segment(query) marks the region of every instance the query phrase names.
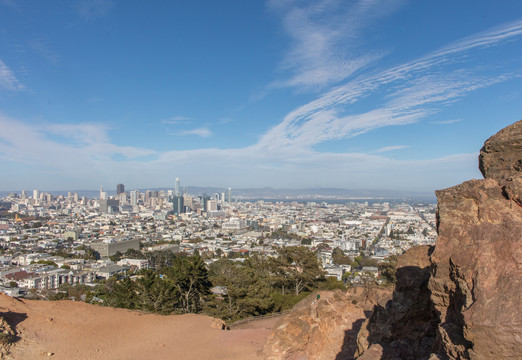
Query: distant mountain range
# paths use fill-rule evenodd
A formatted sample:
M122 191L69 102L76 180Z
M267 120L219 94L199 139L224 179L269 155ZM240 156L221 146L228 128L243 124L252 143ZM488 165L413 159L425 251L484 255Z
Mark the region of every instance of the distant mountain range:
M355 190L335 188L317 188L295 189L277 189L269 187L263 188L254 188L232 189L232 196L237 198L252 199L325 199L333 198L344 199L374 199L381 198L386 199L413 198L426 199L435 198L434 193L429 193L386 190ZM187 187L187 193L200 195L198 194L206 193L210 195L217 193L225 192L228 189L208 187Z
M232 188L232 197L241 200L255 199L278 200L324 200L341 199L351 200L378 199L389 200L393 199L397 200L401 199L414 200L435 200L435 193L427 192L397 191L391 190L355 190L335 188L324 188L288 189L277 189L269 187L263 188ZM227 188L187 186L185 191L189 194L196 196L201 195L205 193L211 196L217 193L227 192ZM70 190L72 193L77 192L80 197L85 196L89 198L98 198L99 194L99 190ZM147 190L160 191L165 191L172 190L172 188L153 188L149 189L138 189L141 193ZM67 195L69 190L63 191L46 191L54 195ZM9 192L0 192L0 196L5 197ZM116 191L107 191L109 195L114 195ZM28 196L32 196L32 191L27 191ZM125 189L128 191L133 189Z

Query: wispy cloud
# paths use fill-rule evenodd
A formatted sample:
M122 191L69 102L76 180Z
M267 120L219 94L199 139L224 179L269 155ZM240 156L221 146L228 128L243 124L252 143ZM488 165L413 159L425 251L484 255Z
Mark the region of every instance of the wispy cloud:
M102 124L55 124L29 125L0 114L0 156L5 155L9 160L57 169L64 173L71 172L78 172L84 176L101 166L111 166L116 162L111 160L112 156L118 154L129 160L144 156L155 154L153 150L127 146L119 146L111 143L106 126ZM69 139L66 143L61 139ZM20 132L24 136L19 136Z
M398 145L394 146L389 146L381 148L375 151L375 153L381 153L388 152L392 151L405 149L409 148L409 146L401 145Z
M412 185L428 188L434 184L449 186L479 173L476 168L476 154L457 154L424 160L397 160L387 156L387 152L405 149L405 145L386 146L371 153L334 153L317 150L316 145L334 140L346 139L383 127L411 124L437 112L475 91L520 75L504 72L500 66L495 71L487 72L469 65L468 59L476 55L474 51L517 39L522 33L522 21L510 23L456 42L412 61L377 72L363 74L351 69L337 76L328 73L331 64L334 70L338 43L354 41L350 37L362 30L362 25L356 22L378 15L368 15L368 10L384 4L379 1L358 1L360 19L356 17L344 35L335 33L335 26L318 21L316 15L324 13L329 5L341 6L341 0L321 0L307 7L293 0L273 1L274 10L282 13L285 20L296 24L296 42L284 59L293 76L280 82L284 86L335 86L308 103L287 114L281 122L263 134L257 143L241 148L206 148L190 150L157 152L137 147L118 146L111 141L109 129L102 124L57 124L34 126L0 115L0 155L8 165L9 161L27 163L34 167L42 166L48 172L48 183L52 184L58 173L77 177L79 184L97 184L103 176L133 179L134 183L149 186L164 186L167 178L173 178L173 172L187 174L187 180L194 184L212 174L212 182L217 185L240 186L264 186L274 183L274 169L277 169L277 182L279 186L304 187L319 183L342 187L373 188L381 186L382 174L386 174L387 187L414 190ZM195 126L195 120L184 116L175 116L161 121L165 126L181 130L169 132L173 135L209 137L213 134L208 128ZM0 85L10 90L22 90L22 86L7 67L0 61ZM308 58L303 49L314 46L311 39L319 35L318 45L330 56L325 63L312 53ZM352 58L340 51L340 61L356 61L366 56ZM141 163L139 157L154 155L152 160ZM461 119L439 120L439 124L456 122ZM409 174L409 182L404 181L404 173ZM371 106L364 103L371 96ZM245 174L244 165L250 166Z
M224 117L226 118L221 118L219 121L220 124L226 124L234 122L234 119L229 117Z
M79 143L89 144L96 143L104 143L109 142L108 128L105 124L87 123L83 123L79 124L47 124L41 127L41 131L47 133L57 135L62 137L75 139Z
M77 4L75 9L80 18L86 21L93 21L99 18L106 16L111 11L114 6L113 1L107 0L82 0Z
M0 59L0 86L10 91L21 91L25 89L25 87L16 77L11 69Z
M212 133L208 128L204 127L194 129L181 131L176 135L184 136L189 135L193 135L202 137L206 138L212 136Z
M95 103L103 101L105 99L98 97L89 97L87 100L87 102L91 103Z
M192 122L192 118L185 116L181 115L177 115L167 119L161 120L161 123L171 125L185 124L189 124Z
M168 119L161 120L161 122L165 127L166 132L168 135L181 136L197 136L205 138L211 137L213 135L212 131L205 127L200 127L192 129L186 129L186 125L191 125L194 121L194 119L186 116L181 115L177 115L172 117ZM182 128L185 127L185 129Z
M374 21L396 9L402 1L393 2L377 0L362 0L351 2L336 0L327 0L298 2L273 0L268 5L282 17L284 26L292 40L292 45L285 55L281 65L282 69L291 71L293 75L290 78L273 82L270 86L313 87L320 87L343 80L383 56L384 52L372 53L360 51L363 46L359 39L359 35L369 27Z
M522 33L522 21L495 28L446 47L415 60L372 75L362 75L342 85L334 88L315 100L294 110L286 116L282 122L267 132L256 146L274 150L308 148L319 143L331 140L352 137L385 126L410 124L438 111L442 107L458 100L471 92L506 80L519 75L510 73L490 75L481 75L480 69L467 69L464 63L460 69L455 69L454 60L459 56L464 57L469 51L482 47L495 45L503 41L511 40ZM385 85L388 90L380 103L373 107L370 111L359 113L350 113L350 105L360 101L371 94L375 94ZM451 71L442 72L444 65L453 65Z
M434 121L431 123L436 124L445 125L457 123L462 121L462 119L450 119L448 120Z
M3 160L3 169L9 171L11 163L21 163L30 165L33 176L21 181L9 183L10 179L4 179L3 185L15 189L38 186L50 189L57 189L57 174L80 187L91 187L101 181L117 183L124 179L129 179L129 186L165 186L166 179L172 178L174 174L186 174L184 180L195 185L204 185L208 183L208 175L212 173L212 183L218 186L265 186L273 183L276 168L278 186L294 187L306 187L318 183L324 183L334 187L373 188L379 187L382 174L386 173L387 186L398 189L425 190L437 179L440 186L448 186L469 177L470 172L476 171L476 154L463 154L422 161L399 161L375 154L347 153L323 153L303 150L302 154L259 151L256 147L233 149L210 148L156 153L152 150L112 144L104 124L63 124L51 126L32 126L0 114L0 156ZM418 188L404 182L405 172L415 177ZM154 155L152 159L144 162L139 158ZM451 178L441 176L445 171L451 171ZM67 138L69 142L61 142L56 136ZM123 155L124 159L117 158L113 155ZM243 171L246 163L250 171ZM37 175L38 184L33 179Z

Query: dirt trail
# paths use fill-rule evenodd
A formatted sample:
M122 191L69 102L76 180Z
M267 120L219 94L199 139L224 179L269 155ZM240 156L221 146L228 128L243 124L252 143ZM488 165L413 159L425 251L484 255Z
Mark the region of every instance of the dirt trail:
M80 302L66 301L53 302L41 301L19 300L0 294L0 316L4 317L16 330L20 339L11 349L8 359L54 359L58 360L81 359L101 360L106 359L175 359L180 360L203 359L259 359L258 354L262 348L276 319L263 320L238 329L227 331L221 330L219 320L199 315L166 316L147 314L121 309L106 308Z

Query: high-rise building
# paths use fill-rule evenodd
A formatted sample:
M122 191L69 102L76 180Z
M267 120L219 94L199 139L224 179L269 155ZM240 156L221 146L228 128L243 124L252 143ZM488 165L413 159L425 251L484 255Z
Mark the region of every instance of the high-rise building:
M232 189L230 188L228 188L227 195L227 202L230 203L232 202Z
M206 211L217 211L218 209L218 204L217 200L209 200L211 199L207 200L207 206Z
M175 195L173 199L173 212L176 216L177 215L184 213L184 200L183 196L179 195Z
M180 179L178 178L176 178L175 181L175 188L174 195L177 196L181 195Z
M200 201L201 206L202 204L203 210L203 211L207 211L207 203L209 199L210 201L210 196L205 193L203 195L199 197Z
M40 201L39 200L40 195L39 190L33 190L33 200L36 202Z
M101 184L100 191L100 195L99 199L102 200L106 200L107 198L107 193L103 191L103 187Z
M100 200L100 212L105 213L117 213L119 210L119 200L113 199L103 199L105 200Z
M139 192L138 190L134 190L130 192L130 205L132 206L136 206L138 203L139 196Z
M125 192L125 188L123 184L118 184L117 187L116 191L117 195L121 194Z

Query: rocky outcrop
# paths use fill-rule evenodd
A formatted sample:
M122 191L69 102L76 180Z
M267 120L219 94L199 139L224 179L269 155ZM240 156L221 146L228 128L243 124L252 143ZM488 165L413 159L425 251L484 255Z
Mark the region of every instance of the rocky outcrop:
M371 317L363 325L357 339L358 350L356 354L362 359L419 359L426 358L431 354L436 342L436 330L437 324L435 310L431 301L428 285L430 277L431 265L430 256L433 250L433 246L420 246L411 249L399 258L397 266L397 281L393 298L383 306L375 306Z
M479 168L484 177L493 179L497 181L508 199L511 199L522 206L522 178L520 175L522 171L522 120L512 125L503 129L486 141L480 152L479 159Z
M339 358L352 358L356 351L356 337L361 325L366 319L371 309L380 303L384 304L391 294L391 290L363 288L356 288L344 293L340 291L333 292L321 292L318 301L315 294L299 303L290 313L276 323L273 331L267 340L263 353L263 359L272 360L323 360Z
M434 249L419 248L410 250L400 261L397 273L397 286L392 300L383 308L376 308L372 316L364 325L358 336L358 359L470 359L475 360L496 359L522 359L522 353L522 189L522 120L496 134L486 141L479 158L479 167L486 179L472 180L448 189L437 191L438 205L438 239Z
M436 248L432 256L433 272L429 285L436 310L440 313L439 336L442 353L454 358L487 359L521 359L522 350L522 237L522 121L518 121L487 140L480 154L480 168L486 179L469 181L455 187L437 192L438 202L438 238Z
M479 167L485 179L468 181L454 187L436 192L438 200L437 225L439 236L435 247L422 246L410 249L399 258L396 275L397 281L392 297L387 301L382 298L362 315L360 307L352 305L350 294L339 294L316 304L306 303L281 320L265 345L264 354L266 359L332 359L339 360L356 358L361 360L394 359L429 360L462 359L481 360L522 359L522 120L496 134L486 141L480 153Z

